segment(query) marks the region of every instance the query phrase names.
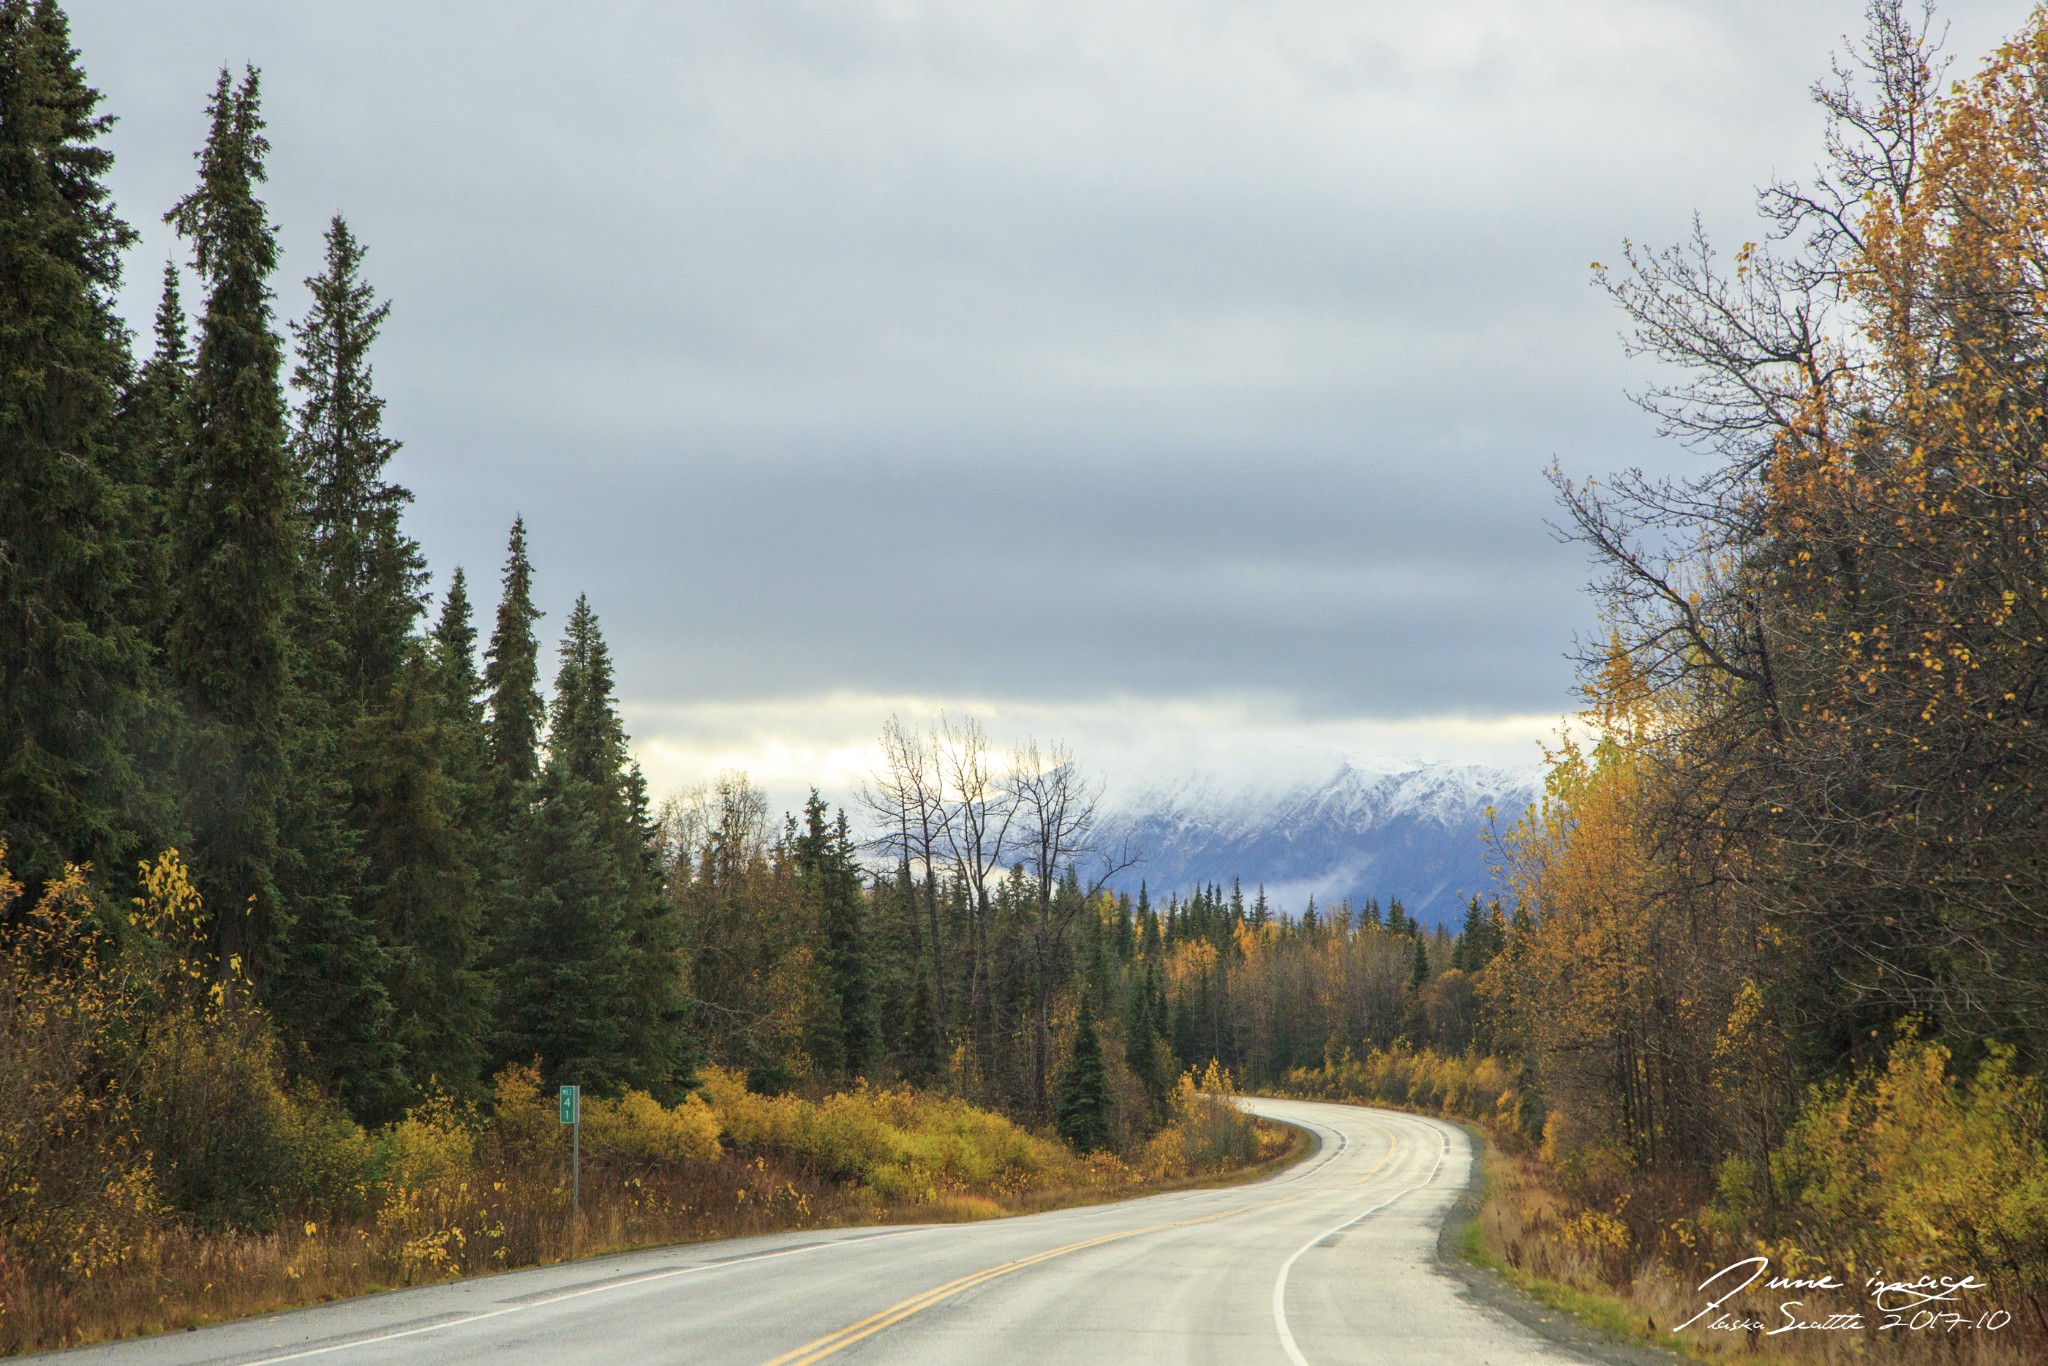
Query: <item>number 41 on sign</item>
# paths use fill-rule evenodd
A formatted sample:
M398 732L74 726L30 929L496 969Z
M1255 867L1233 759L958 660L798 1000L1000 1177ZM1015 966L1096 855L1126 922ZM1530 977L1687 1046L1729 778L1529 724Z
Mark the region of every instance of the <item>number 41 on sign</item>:
M572 1214L580 1214L580 1086L565 1083L559 1089L558 1102L560 1123L572 1126Z

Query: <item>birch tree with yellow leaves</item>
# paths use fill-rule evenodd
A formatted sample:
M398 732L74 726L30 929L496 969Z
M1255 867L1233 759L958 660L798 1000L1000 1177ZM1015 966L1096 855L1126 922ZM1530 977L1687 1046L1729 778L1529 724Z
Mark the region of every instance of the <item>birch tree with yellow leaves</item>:
M1804 982L1783 1023L1806 1031L1821 1057L1857 1056L1906 1016L1925 1015L1961 1038L2007 1037L2036 1055L2048 1037L2048 687L2048 564L2043 561L2044 442L2048 442L2048 20L2038 13L1973 78L1944 90L1928 25L1879 0L1857 62L1815 92L1832 119L1828 165L1813 185L1775 184L1761 195L1776 240L1743 246L1723 270L1704 235L1668 253L1632 249L1608 285L1633 324L1636 349L1674 365L1679 381L1641 397L1670 429L1715 457L1707 474L1673 482L1631 473L1601 484L1558 481L1569 525L1603 567L1606 615L1670 734L1639 757L1657 772L1639 822L1672 873L1711 891L1718 914L1746 914L1773 928Z

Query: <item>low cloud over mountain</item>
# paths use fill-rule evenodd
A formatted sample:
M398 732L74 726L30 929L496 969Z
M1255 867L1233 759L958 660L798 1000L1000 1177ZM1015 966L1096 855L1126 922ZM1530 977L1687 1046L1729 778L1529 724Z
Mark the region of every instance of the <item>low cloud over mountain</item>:
M1261 884L1278 909L1297 915L1312 894L1319 905L1398 897L1424 923L1456 923L1468 898L1494 887L1486 841L1489 809L1505 830L1540 791L1537 772L1472 765L1432 764L1399 771L1376 771L1345 763L1328 778L1264 792L1224 791L1200 783L1150 789L1122 806L1108 821L1109 831L1144 851L1148 858L1116 884L1133 890L1142 878L1155 900L1206 883L1241 879L1248 898Z

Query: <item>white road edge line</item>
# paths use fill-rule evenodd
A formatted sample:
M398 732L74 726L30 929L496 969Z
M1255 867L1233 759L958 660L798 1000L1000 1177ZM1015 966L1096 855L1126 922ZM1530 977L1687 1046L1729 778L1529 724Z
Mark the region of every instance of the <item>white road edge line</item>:
M925 1231L922 1227L832 1241L741 1258L661 1271L570 1291L540 1299L415 1328L247 1361L241 1366L269 1366L392 1341L471 1324L598 1293L648 1284L652 1282L811 1252L837 1248Z
M1310 1248L1397 1201L1407 1194L1427 1186L1433 1182L1448 1151L1448 1134L1442 1130L1437 1130L1442 1146L1429 1176L1422 1182L1406 1188L1378 1204L1357 1214L1308 1240L1283 1262L1276 1279L1272 1300L1273 1319L1283 1348L1292 1366L1311 1366L1290 1330L1284 1304L1286 1287L1292 1266Z

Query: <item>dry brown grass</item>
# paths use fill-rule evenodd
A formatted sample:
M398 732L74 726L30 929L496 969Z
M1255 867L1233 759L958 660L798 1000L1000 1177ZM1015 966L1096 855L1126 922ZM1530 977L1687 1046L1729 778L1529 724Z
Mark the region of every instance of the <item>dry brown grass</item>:
M1654 1343L1698 1359L1737 1363L1946 1363L1962 1366L2016 1366L2048 1360L2048 1343L2032 1310L2018 1303L2003 1306L2015 1319L1997 1333L1974 1328L1879 1331L1880 1316L1865 1312L1862 1329L1765 1334L1784 1322L1778 1307L1783 1301L1804 1300L1810 1319L1868 1308L1857 1281L1842 1291L1767 1290L1762 1281L1724 1305L1736 1323L1758 1322L1762 1330L1711 1330L1712 1313L1675 1335L1671 1330L1691 1318L1709 1297L1695 1288L1713 1272L1760 1249L1705 1235L1684 1217L1660 1221L1651 1210L1682 1205L1679 1192L1646 1192L1624 1204L1622 1218L1569 1193L1557 1172L1534 1155L1489 1142L1485 1150L1485 1196L1467 1239L1466 1255L1496 1269L1535 1298L1616 1336ZM1966 1305L1972 1318L1997 1306L1980 1294Z

